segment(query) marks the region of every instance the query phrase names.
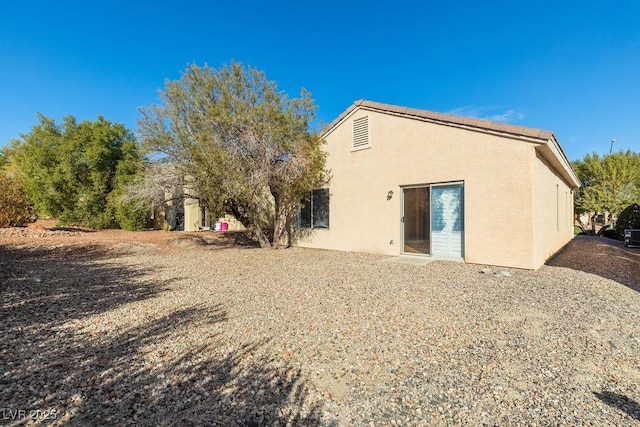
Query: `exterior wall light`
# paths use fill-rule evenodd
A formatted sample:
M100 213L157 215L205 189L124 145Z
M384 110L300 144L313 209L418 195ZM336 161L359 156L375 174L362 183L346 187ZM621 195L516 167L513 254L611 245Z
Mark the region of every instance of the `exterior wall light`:
M391 200L391 197L392 199L394 193L393 192L391 189L389 192L388 190L387 196L387 200Z

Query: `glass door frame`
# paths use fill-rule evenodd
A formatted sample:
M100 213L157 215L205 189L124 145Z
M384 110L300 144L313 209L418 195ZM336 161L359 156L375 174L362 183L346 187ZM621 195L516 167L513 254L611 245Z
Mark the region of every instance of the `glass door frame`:
M463 180L458 181L442 182L428 184L420 184L400 186L402 193L400 199L400 220L401 224L400 231L400 254L405 255L427 257L434 257L432 247L433 242L432 235L432 202L432 187L460 185L462 188L462 210L463 214L462 221L461 250L461 259L464 259L465 237L465 233L466 227L464 226L466 214L465 203L465 184ZM405 226L405 190L416 189L420 188L428 188L429 192L429 252L428 254L417 252L405 252L405 246L406 233Z
M401 254L420 256L430 256L432 252L431 243L431 189L429 184L423 184L421 185L401 186L402 194L400 199L401 231ZM410 252L405 250L407 238L406 229L406 215L405 208L406 190L417 190L419 189L427 189L429 194L428 212L429 218L427 228L429 243L428 253L420 252Z

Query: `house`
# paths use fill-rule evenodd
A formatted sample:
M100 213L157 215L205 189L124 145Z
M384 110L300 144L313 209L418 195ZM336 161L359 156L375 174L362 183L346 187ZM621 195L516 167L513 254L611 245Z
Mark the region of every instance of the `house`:
M297 246L396 255L427 256L483 264L530 269L536 269L573 238L574 191L581 185L553 132L361 100L354 103L323 131L322 136L326 141L327 165L331 178L328 188L315 190L301 211L299 226L307 231L298 241Z
M232 231L243 231L247 229L230 213L220 217L214 217L205 206L201 205L199 200L191 195L195 194L195 190L188 184L185 188L185 195L183 203L183 231L190 232L196 231L213 230L215 227L215 223L226 223L225 230Z

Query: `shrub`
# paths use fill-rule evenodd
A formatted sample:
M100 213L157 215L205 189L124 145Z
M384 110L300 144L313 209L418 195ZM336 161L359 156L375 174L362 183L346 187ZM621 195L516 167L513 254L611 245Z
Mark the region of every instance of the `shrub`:
M598 236L602 236L605 232L613 229L611 224L609 223L610 224L606 224L601 227L596 234Z
M112 123L100 116L96 122L85 121L78 123L73 116L64 117L62 125L56 124L54 120L40 115L38 124L32 127L31 132L23 134L6 149L21 186L39 213L53 216L62 224L87 226L93 228L109 228L115 226L114 216L107 204L108 196L122 183L133 178L142 164L142 156L133 134L121 124Z
M37 218L33 207L15 179L6 176L0 175L0 227L8 227L23 226L28 223L34 222Z
M602 236L608 238L618 240L624 240L622 236L624 236L615 230L611 229L608 229L602 233Z
M632 204L623 210L618 217L616 224L616 229L619 234L624 235L624 229L640 229L640 205L636 204Z
M115 219L119 226L123 229L131 231L141 231L150 227L151 210L149 209L135 207L132 203L121 203L115 209Z

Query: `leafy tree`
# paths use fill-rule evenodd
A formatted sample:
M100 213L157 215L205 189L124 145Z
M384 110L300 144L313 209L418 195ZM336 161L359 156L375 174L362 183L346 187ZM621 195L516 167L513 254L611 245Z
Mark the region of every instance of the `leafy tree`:
M616 223L616 231L622 236L624 236L624 229L640 229L640 204L634 203L623 210L620 214Z
M138 205L122 199L127 192L127 188L135 181L136 177L144 171L143 161L138 154L137 150L125 152L123 157L118 163L114 180L114 189L107 195L107 204L109 215L114 218L117 225L124 229L135 231L143 230L149 227L152 210L150 206L144 205Z
M640 155L629 150L627 151L601 156L595 153L586 155L583 160L573 162L573 166L583 185L577 193L576 204L578 212L590 212L595 215L607 213L616 217L626 206L640 201Z
M0 227L9 227L22 226L30 222L34 222L37 218L33 207L20 187L17 181L13 178L0 174L0 201Z
M305 194L324 183L325 155L321 149L322 142L317 135L309 131L309 124L314 116L315 106L308 92L303 89L299 98L290 99L277 89L275 82L267 80L263 72L237 63L233 63L218 70L205 66L190 65L178 81L167 81L165 90L160 93L162 105L153 105L141 110L142 116L138 124L144 144L151 150L161 153L178 168L215 216L229 211L250 230L254 232L261 246L276 248L291 244L291 232L298 205ZM268 232L273 227L273 236Z
M114 221L116 207L115 200L108 198L112 192L132 179L142 162L137 143L132 134L123 125L112 123L102 117L93 122L85 121L78 123L73 116L66 116L59 127L52 119L39 114L39 122L28 133L13 141L7 152L21 185L40 213L53 216L63 223L76 223L98 228L104 228L117 225Z

